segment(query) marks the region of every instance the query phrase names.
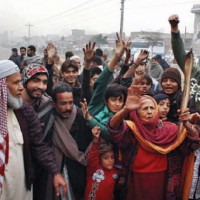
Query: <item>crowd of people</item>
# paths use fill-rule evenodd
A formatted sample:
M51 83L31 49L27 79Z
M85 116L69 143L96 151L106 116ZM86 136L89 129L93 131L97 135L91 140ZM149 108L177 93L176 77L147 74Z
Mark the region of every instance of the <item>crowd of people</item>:
M66 52L65 61L61 61L54 44L49 43L44 51L44 57L37 56L35 46L21 47L19 56L16 48L12 48L12 54L9 60L0 60L0 200L134 200L159 200L200 199L200 108L199 91L192 91L186 108L182 107L184 96L182 91L191 86L183 83L186 78L183 72L188 66L187 58L178 26L179 20L178 15L171 15L168 20L171 28L172 46L175 60L177 64L170 66L158 55L149 59L149 51L143 50L131 56L130 41L125 42L116 33L116 45L114 57L107 61L106 54L99 48L95 49L95 43L89 42L83 49L84 61L82 65L80 57L70 52ZM193 83L200 85L200 70L199 66L193 66L191 74ZM125 58L122 63L123 54Z

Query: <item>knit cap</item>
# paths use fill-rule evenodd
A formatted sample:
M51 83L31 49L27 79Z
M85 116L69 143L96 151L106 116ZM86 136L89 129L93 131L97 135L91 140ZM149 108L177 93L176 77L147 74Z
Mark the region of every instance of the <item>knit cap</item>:
M42 65L38 64L29 64L27 67L26 66L22 72L22 80L24 85L25 85L27 81L35 75L39 73L43 73L47 75L48 77L48 72L46 68Z
M177 83L180 89L181 87L181 75L178 69L174 68L169 68L165 69L165 70L162 75L161 80L161 84L163 80L163 79L168 78L174 79Z
M20 71L19 68L13 61L9 60L1 60L0 63L0 79L4 78L13 74Z
M169 96L167 94L163 93L159 93L155 95L152 97L156 100L157 104L161 101L167 98L169 98Z

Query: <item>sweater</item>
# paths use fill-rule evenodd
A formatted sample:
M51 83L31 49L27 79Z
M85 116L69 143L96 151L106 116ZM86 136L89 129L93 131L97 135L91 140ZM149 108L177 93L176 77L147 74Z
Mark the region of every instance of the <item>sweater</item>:
M114 189L115 181L118 177L115 169L107 170L104 169L100 166L99 161L99 152L100 146L99 144L95 144L93 143L88 156L87 176L87 181L85 195L85 200L92 200L90 199L97 200L113 200L114 198L114 193L113 195Z
M106 66L101 74L95 82L94 85L94 92L88 108L90 113L93 117L93 119L88 123L91 129L92 128L96 126L99 126L101 130L101 137L106 140L110 140L110 136L108 134L107 128L105 125L105 123L101 123L96 117L95 119L96 115L97 115L105 109L104 97L106 90L106 88L110 81L112 77L113 71L110 71L108 67L109 66ZM102 121L104 121L103 118Z

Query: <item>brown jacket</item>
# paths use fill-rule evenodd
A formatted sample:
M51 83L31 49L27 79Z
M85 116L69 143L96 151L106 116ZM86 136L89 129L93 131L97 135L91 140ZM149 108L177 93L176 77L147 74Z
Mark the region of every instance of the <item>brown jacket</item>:
M37 162L43 167L45 168L52 174L59 172L59 170L55 160L55 157L52 151L48 146L48 145L43 142L43 137L41 125L40 123L37 115L31 106L27 104L24 104L21 109L15 110L15 113L20 126L23 136L24 141L23 150L24 160L24 164L26 179L26 187L30 190L33 182L34 176L34 163Z

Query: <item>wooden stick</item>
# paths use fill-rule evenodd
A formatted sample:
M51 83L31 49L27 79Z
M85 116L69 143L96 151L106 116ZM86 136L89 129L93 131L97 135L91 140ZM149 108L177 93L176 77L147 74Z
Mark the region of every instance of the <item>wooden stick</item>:
M184 82L184 86L182 99L180 111L182 112L187 108L190 97L190 85L192 70L194 62L194 56L192 50L192 48L186 55L184 71L185 78ZM179 125L178 133L178 137L180 137L180 135L182 132L183 126L183 122L180 122Z

